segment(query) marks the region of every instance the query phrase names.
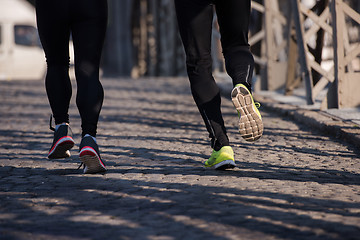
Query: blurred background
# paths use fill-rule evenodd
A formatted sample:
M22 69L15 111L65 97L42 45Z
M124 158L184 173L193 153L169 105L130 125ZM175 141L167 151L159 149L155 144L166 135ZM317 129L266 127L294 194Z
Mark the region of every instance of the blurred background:
M308 104L313 104L317 101L322 101L322 107L360 107L360 97L350 99L344 98L341 105L339 98L356 94L360 89L360 27L360 1L354 0L257 0L252 2L251 22L249 40L256 64L254 76L254 91L280 91L286 95L292 95L297 88L306 89L304 94ZM178 31L173 0L109 0L109 15L107 35L103 53L102 77L128 77L137 78L145 76L186 76L184 53ZM45 60L37 34L34 7L35 0L0 0L0 80L33 79L43 79L46 71ZM215 15L214 21L212 50L214 77L221 80L227 78L220 46L220 37ZM347 85L340 85L339 77L347 80ZM72 45L70 41L71 64L73 64Z

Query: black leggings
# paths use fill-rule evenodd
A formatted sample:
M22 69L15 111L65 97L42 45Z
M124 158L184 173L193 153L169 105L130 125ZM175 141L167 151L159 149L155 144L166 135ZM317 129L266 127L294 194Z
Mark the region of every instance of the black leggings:
M251 91L251 83L252 73L254 66L254 59L249 49L248 40L248 34L250 11L250 0L175 0L176 11L180 33L186 54L186 63L192 94L211 138L212 142L212 146L215 150L219 150L223 146L227 146L229 143L220 108L221 101L219 89L212 75L211 38L214 10L215 7L221 34L221 43L225 60L226 69L233 81L234 86L239 83L244 83Z
M76 104L79 110L82 122L82 135L89 134L96 137L96 132L99 115L101 110L104 96L103 88L99 80L99 68L102 49L106 31L107 17L107 0L37 0L36 4L37 24L42 45L46 56L47 64L47 73L45 81L46 89L49 101L56 124L65 122L69 122L68 110L72 92L71 82L69 76L69 38L71 33L74 45L75 61L75 71L77 86Z

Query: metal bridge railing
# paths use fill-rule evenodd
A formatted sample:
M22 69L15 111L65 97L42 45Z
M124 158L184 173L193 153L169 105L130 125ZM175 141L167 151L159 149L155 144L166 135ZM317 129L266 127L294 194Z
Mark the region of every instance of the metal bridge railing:
M256 21L261 21L261 28L251 32L249 42L251 46L257 45L261 48L253 50L255 61L260 69L258 73L261 77L260 90L275 90L284 89L285 94L290 95L293 89L302 81L305 86L305 97L308 105L314 104L315 99L322 101L321 108L343 108L360 106L360 16L359 12L360 6L357 1L333 0L258 0L252 2L252 10L258 16L251 24L256 26ZM326 90L327 94L320 94ZM250 29L255 28L251 25Z

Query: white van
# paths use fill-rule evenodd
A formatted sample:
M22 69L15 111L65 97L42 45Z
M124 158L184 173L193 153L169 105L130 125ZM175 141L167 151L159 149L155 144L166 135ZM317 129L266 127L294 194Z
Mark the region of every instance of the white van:
M43 79L46 72L46 65L45 56L40 43L36 26L36 17L34 7L25 0L0 0L0 80L22 80Z

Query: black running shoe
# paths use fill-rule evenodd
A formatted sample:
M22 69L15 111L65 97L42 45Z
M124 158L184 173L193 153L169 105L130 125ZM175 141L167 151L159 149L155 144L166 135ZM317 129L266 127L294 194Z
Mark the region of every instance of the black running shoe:
M80 160L84 165L84 174L91 173L98 173L107 171L105 165L101 159L97 143L95 141L90 135L86 135L86 136L82 138L80 145L80 150L79 154Z
M72 133L70 128L69 125L60 125L58 129L55 132L55 129L51 128L50 129L54 130L54 138L53 143L50 150L48 154L48 158L51 159L57 159L70 157L71 155L69 150L75 145L74 141L72 137Z

